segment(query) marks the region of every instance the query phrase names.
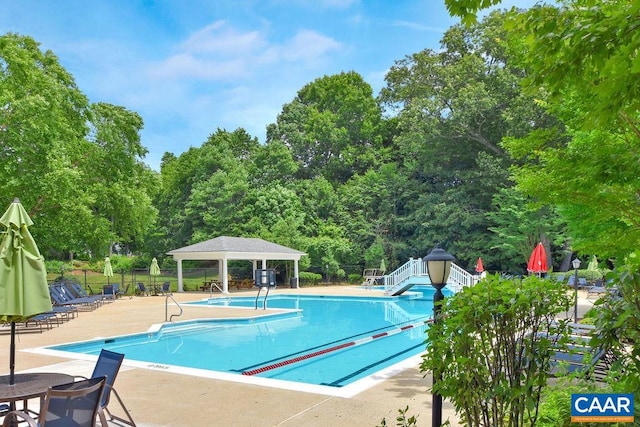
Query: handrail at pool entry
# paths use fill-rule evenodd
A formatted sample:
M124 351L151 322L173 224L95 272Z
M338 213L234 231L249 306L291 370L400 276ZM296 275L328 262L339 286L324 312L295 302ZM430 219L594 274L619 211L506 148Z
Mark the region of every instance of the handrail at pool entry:
M173 317L178 317L182 315L183 314L183 310L179 303L169 294L167 294L165 300L165 322L168 322L167 321L171 322ZM168 303L169 297L178 307L180 311L180 313L176 314L172 314L169 318L168 315Z
M222 293L224 293L222 289L212 280L210 286L210 299L213 295L213 289L214 287L220 291Z
M392 329L388 331L375 334L360 339L354 340L304 355L289 359L276 363L268 365L255 369L242 372L242 375L251 376L302 361L343 349L364 344L380 338L391 336L416 327L421 327L433 322L433 318L428 320L415 323Z

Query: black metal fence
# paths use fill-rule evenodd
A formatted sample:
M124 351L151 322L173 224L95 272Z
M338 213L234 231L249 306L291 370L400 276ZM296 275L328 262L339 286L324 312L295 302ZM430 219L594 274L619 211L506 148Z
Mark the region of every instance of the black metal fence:
M159 276L152 276L148 267L126 270L120 270L114 269L114 275L110 277L105 277L102 271L87 269L65 271L58 274L50 273L48 277L50 282L65 280L72 280L81 284L90 292L97 293L101 292L104 285L118 283L125 294L134 294L138 283L142 283L147 286L169 282L171 291L177 291L177 269L161 269ZM219 280L219 268L215 267L205 268L182 268L183 290L188 291L202 290L203 285L213 280ZM321 281L306 281L302 278L298 282L300 286L306 286L322 284L329 284L348 283L347 277L340 277L317 268L311 271L322 276ZM236 281L243 281L252 280L252 271L246 268L229 266L228 271L229 279ZM285 276L287 272L276 271L276 283L280 286L289 286L290 278ZM361 274L362 272L358 266L351 266L344 268L345 276Z

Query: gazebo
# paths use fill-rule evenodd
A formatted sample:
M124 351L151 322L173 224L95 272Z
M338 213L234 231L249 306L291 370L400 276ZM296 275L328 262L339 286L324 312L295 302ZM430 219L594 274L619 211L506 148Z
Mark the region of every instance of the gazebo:
M299 260L306 253L257 238L248 238L220 236L213 239L177 249L168 252L177 263L178 292L183 292L182 260L218 260L220 267L220 278L223 286L222 291L228 294L228 260L249 260L253 262L253 271L257 270L258 261L261 261L261 269L267 269L267 260L294 260L294 280L298 288L299 266Z

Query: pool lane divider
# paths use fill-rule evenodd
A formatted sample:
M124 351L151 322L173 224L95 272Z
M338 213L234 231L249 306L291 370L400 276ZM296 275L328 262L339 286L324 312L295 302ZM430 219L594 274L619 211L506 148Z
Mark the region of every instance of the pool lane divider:
M430 320L406 325L383 332L368 336L360 339L354 340L297 357L288 359L277 363L271 364L255 369L244 371L243 370L242 375L251 376L296 363L333 352L339 350L360 345L365 344L377 339L394 335L416 327L420 327L432 322L431 318Z

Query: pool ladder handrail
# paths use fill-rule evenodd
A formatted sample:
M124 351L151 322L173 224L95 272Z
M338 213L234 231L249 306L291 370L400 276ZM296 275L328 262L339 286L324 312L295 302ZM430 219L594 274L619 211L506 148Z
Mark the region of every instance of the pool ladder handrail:
M179 303L173 298L171 294L166 294L165 297L165 322L169 321L170 323L175 315L177 318L183 314L183 310ZM168 313L168 302L169 298L177 305L180 311L180 313L176 314L172 314L169 318Z
M257 311L258 307L258 300L260 296L262 289L267 288L266 293L264 297L263 304L263 310L267 309L266 308L266 304L269 293L269 291L271 287L269 286L265 286L267 287L259 287L255 302L255 308Z
M215 287L219 292L224 293L222 289L213 281L211 281L210 288L210 299L213 295L213 288Z

